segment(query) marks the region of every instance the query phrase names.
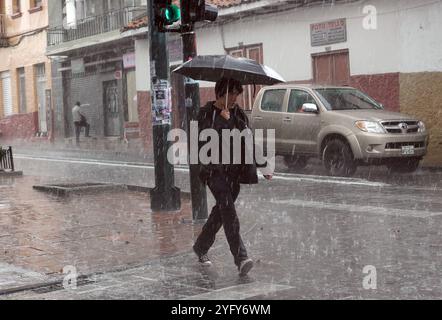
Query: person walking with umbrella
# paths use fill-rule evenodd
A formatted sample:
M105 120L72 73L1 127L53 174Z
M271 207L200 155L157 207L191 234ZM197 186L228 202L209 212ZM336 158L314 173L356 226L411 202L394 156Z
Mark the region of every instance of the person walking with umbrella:
M217 201L193 247L194 251L203 265L212 265L207 253L214 242L217 232L223 227L235 263L241 276L246 275L253 266L253 261L248 255L240 234L240 225L235 206L235 202L240 192L240 184L253 184L258 182L256 164L245 164L243 155L246 151L245 143L241 140L241 163L234 164L232 143L230 143L230 160L228 164L222 163L222 143L220 143L219 164L201 165L200 177L208 186ZM230 130L237 129L241 131L249 129L249 122L247 116L235 101L243 91L241 82L233 79L221 78L215 86L216 101L208 102L200 111L198 115L198 123L199 131L210 129L216 130L221 142L222 130L226 129ZM273 177L269 174L264 177L269 180Z
M216 100L208 103L205 107L201 108L198 117L199 131L210 128L215 129L221 138L223 129L233 129L246 130L249 126L248 118L244 112L236 103L236 99L242 92L242 85L270 85L286 81L276 71L269 67L258 63L257 61L241 57L239 58L228 55L204 55L194 57L177 68L173 71L195 80L212 81L216 82L215 88ZM240 184L253 184L258 182L256 163L248 164L243 162L243 158L247 145L241 140L241 164L218 164L200 165L200 177L203 182L207 183L216 200L216 204L213 208L211 213L193 247L201 263L205 265L211 265L207 253L214 242L216 234L219 230L223 226L235 263L238 268L240 275L246 275L253 266L253 261L249 258L240 234L240 225L234 204L240 191ZM267 167L262 170L265 178L270 180L272 176L274 163L271 161L261 167ZM222 149L219 155L222 160ZM230 155L234 154L231 149Z

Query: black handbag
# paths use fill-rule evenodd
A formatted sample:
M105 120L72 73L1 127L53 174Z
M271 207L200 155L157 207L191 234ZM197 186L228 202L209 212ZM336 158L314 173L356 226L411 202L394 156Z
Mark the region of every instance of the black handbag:
M243 165L242 165L240 174L239 178L239 182L242 184L257 184L258 182L258 178L256 165L252 164L245 164Z
M242 139L246 140L241 144L244 146L244 150L242 150L244 159L243 158L244 162L241 166L239 178L239 182L242 184L257 184L258 182L257 168L255 163L254 150L254 136L251 130L248 125L247 115L242 113L242 117L245 117L245 119L241 119L243 130L247 130L247 136ZM246 153L251 153L252 163L249 164L245 163L245 158L247 160ZM245 142L249 140L253 141L252 142L252 146ZM248 148L252 147L252 151ZM236 108L235 113L237 109Z

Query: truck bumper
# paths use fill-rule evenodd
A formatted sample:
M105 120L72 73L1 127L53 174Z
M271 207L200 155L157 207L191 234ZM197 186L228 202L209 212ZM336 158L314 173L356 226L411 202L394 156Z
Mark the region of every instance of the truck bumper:
M429 141L429 137L427 133L407 134L376 134L362 133L361 134L353 135L347 137L350 143L354 155L356 159L369 161L379 159L404 158L416 157L420 158L426 155Z

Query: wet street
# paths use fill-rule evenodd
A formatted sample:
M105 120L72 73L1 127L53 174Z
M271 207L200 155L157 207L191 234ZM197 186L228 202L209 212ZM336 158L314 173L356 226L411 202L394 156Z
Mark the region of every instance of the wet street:
M192 217L188 197L182 197L182 211L173 213L151 213L149 193L130 190L77 195L61 198L32 189L32 185L53 182L107 182L154 187L154 173L152 165L140 162L84 158L72 155L62 158L16 154L17 167L25 173L23 177L0 179L0 280L0 299L442 299L442 172L423 169L412 175L389 176L385 168L361 168L354 178L326 177L322 168L312 162L302 174L290 172L278 163L278 172L272 181L261 180L259 185L243 186L237 204L243 239L255 266L247 277L238 277L223 231L219 233L214 246L209 253L214 266L201 269L190 247L202 226L186 222ZM61 285L66 274L62 269L72 265L83 278L76 289L64 289ZM187 168L181 167L175 170L176 185L184 191L189 191ZM215 202L209 193L209 207Z

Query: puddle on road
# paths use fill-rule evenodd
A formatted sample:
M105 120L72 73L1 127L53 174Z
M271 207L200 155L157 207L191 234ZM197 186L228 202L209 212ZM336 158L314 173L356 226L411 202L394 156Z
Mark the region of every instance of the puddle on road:
M191 218L190 202L182 197L182 208L180 212L151 213L149 193L133 191L116 191L77 195L73 194L66 198L60 198L55 195L36 191L32 187L37 184L47 184L70 185L83 183L78 181L63 181L59 179L24 176L20 178L8 179L0 179L0 202L0 253L2 261L28 269L47 274L61 273L63 268L69 265L74 266L79 274L110 270L118 267L141 263L154 257L188 251L199 228L180 223L182 220Z

